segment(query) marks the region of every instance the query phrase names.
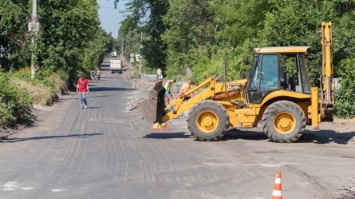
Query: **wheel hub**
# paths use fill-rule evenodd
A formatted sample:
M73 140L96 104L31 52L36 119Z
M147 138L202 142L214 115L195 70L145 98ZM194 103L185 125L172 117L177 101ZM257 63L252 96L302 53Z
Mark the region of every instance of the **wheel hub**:
M210 111L205 111L201 113L200 113L197 120L197 124L200 129L201 130L205 132L205 133L209 133L216 129L218 125L218 118L216 114L214 112Z
M213 118L212 118L208 116L204 117L202 121L203 125L207 127L212 125L213 123Z
M279 125L281 128L285 128L289 127L289 125L293 122L291 121L287 118L282 118L281 120L280 118Z
M274 126L279 133L283 134L287 134L295 128L296 121L294 116L291 114L287 112L281 112L283 113L279 113L275 118L274 122Z

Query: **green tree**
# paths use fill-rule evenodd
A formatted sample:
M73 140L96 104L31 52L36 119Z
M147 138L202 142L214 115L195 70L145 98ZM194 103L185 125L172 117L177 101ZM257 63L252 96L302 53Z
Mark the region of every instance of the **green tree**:
M4 48L5 52L2 53L8 55L2 58L2 68L7 71L9 68L9 62L13 63L15 67L25 65L28 60L28 43L29 33L27 32L27 28L28 20L30 16L28 6L28 1L22 0L23 1L17 0L10 1L6 0L0 0L0 45Z
M351 64L353 60L355 49L353 31L355 19L354 8L350 6L352 1L344 0L311 1L305 0L271 0L267 1L249 0L210 0L206 1L198 0L181 0L159 1L160 5L167 5L167 12L163 11L153 13L163 19L163 28L157 28L159 23L154 24L146 14L151 7L153 1L143 0L131 0L129 4L132 18L129 24L134 28L130 29L131 38L143 31L144 37L143 41L154 50L158 49L156 55L164 58L161 63L166 63L166 72L169 77L176 76L183 73L186 68L192 68L194 80L199 81L213 74L221 75L225 59L228 64L228 80L238 79L241 71L249 71L249 67L244 66L242 62L245 57L251 57L253 48L267 46L309 46L308 56L312 85L318 87L321 70L322 55L320 41L321 37L319 30L322 22L333 21L333 56L334 76L342 78L346 82L353 77L353 68ZM341 89L336 96L337 100L342 103L346 101L352 107L353 102L351 100L354 89L350 84L344 83ZM132 41L131 48L137 48L139 41ZM152 32L160 37L152 37ZM149 41L155 45L148 45ZM155 56L153 52L149 57ZM154 67L151 62L149 66Z
M336 112L336 116L341 117L346 117L346 118L355 116L355 83L354 79L355 73L355 61L354 57L355 51L355 41L354 34L352 30L355 25L355 10L348 10L342 13L342 15L334 24L333 38L334 42L333 47L333 62L335 66L335 75L340 78L341 82L341 88L336 91L335 98L336 105L335 106Z
M211 8L214 12L214 18L216 22L218 30L218 42L227 42L233 46L237 46L242 45L245 40L256 40L260 31L264 27L265 15L271 8L271 4L267 1L251 0L241 0L233 1L215 0L211 2Z
M130 14L128 18L121 25L120 29L123 28L119 32L120 36L119 40L124 40L126 45L126 50L131 50L126 53L130 53L134 52L142 54L147 67L152 68L165 68L166 64L165 60L166 56L165 49L166 51L166 45L161 38L161 34L165 32L166 27L162 20L162 16L166 14L170 4L168 0L162 0L158 1L152 0L132 0L126 3L127 9ZM116 0L115 3L120 2ZM126 26L130 24L130 27ZM134 39L139 38L136 40Z
M323 1L325 2L303 0L297 1L290 1L285 0L281 1L272 1L272 8L266 15L265 26L261 33L262 39L261 43L270 46L309 46L310 48L308 52L309 64L311 78L313 85L319 85L319 79L321 71L322 55L321 50L322 48L320 42L321 36L319 32L321 23L324 21L329 21L336 20L338 14L336 9L338 1Z
M69 73L72 79L76 78L78 72L84 68L88 68L91 66L85 66L84 58L85 50L90 46L90 42L95 39L98 33L100 23L97 15L98 7L97 2L93 0L80 0L76 1L66 0L56 0L52 1L42 1L39 10L41 29L38 39L38 43L36 51L37 57L37 65L40 66L40 70L48 69L49 68L55 71L61 69L63 69Z
M134 20L133 16L129 15L126 19L121 22L119 31L118 40L121 44L121 46L123 41L124 50L123 55L128 58L131 53L139 52L141 28L137 25L138 22Z
M344 59L340 62L339 69L338 73L341 78L341 88L335 91L335 103L336 116L343 118L347 118L354 117L355 115L355 83L354 79L355 73L354 67L355 69L355 59L353 58L347 58L349 59Z
M167 46L167 72L169 76L174 76L185 72L185 69L191 68L193 72L197 68L196 63L198 63L204 67L208 67L211 54L210 47L214 45L216 40L215 37L215 27L213 19L213 14L210 10L210 5L208 1L199 0L195 1L181 0L174 0L171 4L168 12L163 19L169 29L165 31L162 37Z
M87 66L84 68L87 70L92 70L98 68L100 64L103 60L105 56L106 55L113 51L114 48L116 43L116 40L114 40L111 34L108 34L101 28L97 30L97 32L95 38L88 43L88 47L84 48L83 65L83 66Z

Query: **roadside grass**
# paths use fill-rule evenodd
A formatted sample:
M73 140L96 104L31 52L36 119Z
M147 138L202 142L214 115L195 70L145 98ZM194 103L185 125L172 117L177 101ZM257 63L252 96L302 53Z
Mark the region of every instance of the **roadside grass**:
M51 105L58 97L58 93L62 93L66 86L60 75L51 71L45 71L36 76L35 80L31 80L31 73L30 68L24 68L17 71L8 73L0 72L0 127L4 127L15 128L19 124L25 123L31 121L32 117L32 108L34 104L45 105Z
M28 93L33 102L33 104L48 105L51 103L52 97L51 89L43 85L39 84L36 85L29 81L23 80L18 78L14 78L10 80L14 84L20 89Z

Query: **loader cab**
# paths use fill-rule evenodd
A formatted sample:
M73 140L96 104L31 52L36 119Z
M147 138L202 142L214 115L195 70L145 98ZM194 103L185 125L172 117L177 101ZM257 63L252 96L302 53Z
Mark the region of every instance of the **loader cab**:
M306 94L310 94L310 85L307 62L305 56L308 47L268 47L264 48L258 48L254 49L255 54L250 78L247 86L248 90L248 103L257 104L261 103L264 97L274 91L284 90Z

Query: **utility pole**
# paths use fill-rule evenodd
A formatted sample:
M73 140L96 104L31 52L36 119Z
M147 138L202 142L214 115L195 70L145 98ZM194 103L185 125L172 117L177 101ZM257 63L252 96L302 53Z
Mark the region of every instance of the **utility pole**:
M30 23L29 24L29 31L30 31L32 35L31 36L32 49L31 54L31 80L33 80L35 76L34 56L34 51L33 49L35 45L34 36L37 36L37 34L39 31L39 24L37 20L37 0L32 0L32 19Z
M139 62L139 72L141 75L141 70L142 66L141 61L142 63L141 59L141 55L143 47L142 42L142 30L140 36L140 40L139 55L140 55Z

